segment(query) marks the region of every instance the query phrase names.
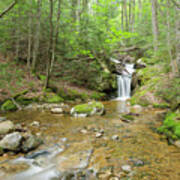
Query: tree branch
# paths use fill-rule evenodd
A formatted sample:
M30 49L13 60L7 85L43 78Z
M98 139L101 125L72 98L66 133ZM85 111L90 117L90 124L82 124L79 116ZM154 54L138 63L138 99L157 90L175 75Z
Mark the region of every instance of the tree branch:
M8 6L0 15L0 19L1 18L7 13L16 5L17 1L18 0L16 0Z
M171 0L174 5L178 8L180 9L180 3L176 2L176 0Z

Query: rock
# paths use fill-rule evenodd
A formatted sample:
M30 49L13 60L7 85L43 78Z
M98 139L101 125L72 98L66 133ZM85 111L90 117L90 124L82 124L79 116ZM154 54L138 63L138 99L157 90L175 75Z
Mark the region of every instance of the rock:
M52 108L51 111L51 113L58 114L62 114L63 113L63 109L61 108Z
M63 98L52 92L46 92L43 97L42 100L43 102L52 103L57 103L62 102L65 100Z
M7 118L5 117L0 117L0 122L7 120Z
M102 103L98 102L90 102L90 103L78 105L72 108L71 111L71 115L75 117L84 117L96 115L103 115L105 111L104 106Z
M128 173L131 172L131 166L129 165L124 165L121 167L123 171Z
M0 135L3 135L8 133L12 131L13 131L14 127L14 124L10 121L9 120L7 121L0 122Z
M83 129L79 131L83 134L87 134L89 132L85 129Z
M16 132L9 134L4 137L0 142L0 146L2 149L15 151L19 151L19 148L22 138L21 134L19 132Z
M176 141L175 140L174 145L179 148L180 148L180 140Z
M132 113L140 114L138 113L142 112L143 108L141 105L134 105L134 107L133 105L131 109Z
M99 138L103 136L103 134L99 132L98 133L97 132L95 136L97 137L95 138Z
M117 135L113 135L112 138L112 140L119 140L119 136Z
M136 160L135 162L134 160L134 165L137 166L143 166L144 164L145 163L141 160Z
M12 111L17 110L17 109L16 105L10 100L6 100L8 101L5 101L3 105L1 106L1 110L6 111Z
M42 140L33 135L31 135L23 142L22 146L22 150L25 152L27 152L36 148L42 143Z
M31 124L31 126L35 126L39 127L40 125L41 124L37 121L33 121Z

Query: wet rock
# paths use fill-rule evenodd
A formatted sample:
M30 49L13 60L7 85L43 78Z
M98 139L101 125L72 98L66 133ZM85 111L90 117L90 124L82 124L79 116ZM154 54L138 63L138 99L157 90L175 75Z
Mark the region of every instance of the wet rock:
M144 164L145 163L141 160L136 160L135 162L134 160L134 165L137 166L143 166Z
M31 135L23 142L22 146L22 150L25 152L27 152L31 150L36 149L41 143L42 145L42 140L33 135Z
M0 122L7 120L7 118L5 117L0 117Z
M9 120L7 121L0 122L0 135L3 135L8 133L12 131L13 131L14 127L14 124L10 121Z
M40 125L41 124L37 121L33 121L31 124L31 126L35 126L39 127Z
M79 131L83 134L87 134L89 132L85 129L83 129Z
M132 106L131 111L134 113L138 114L142 112L143 108L142 106L137 104L137 105Z
M104 134L99 132L98 133L97 132L95 136L97 137L95 138L101 138L103 135Z
M129 165L124 165L121 167L123 171L128 173L131 172L131 166Z
M96 115L103 115L105 111L104 106L102 103L98 102L90 102L90 103L78 105L72 108L71 111L71 115L75 117L84 117Z
M112 140L119 140L119 136L117 135L113 135L112 138Z
M61 108L52 108L51 111L51 113L56 114L62 114L63 113L63 109Z
M0 142L0 147L3 149L15 151L18 151L19 149L19 148L22 138L21 134L19 132L15 132L10 134L9 134L4 137Z

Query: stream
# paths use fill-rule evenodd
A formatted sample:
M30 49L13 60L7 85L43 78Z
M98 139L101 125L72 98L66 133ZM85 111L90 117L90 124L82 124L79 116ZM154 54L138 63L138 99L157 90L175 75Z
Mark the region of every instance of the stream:
M162 122L162 115L165 111L161 109L145 108L140 108L130 107L126 101L110 101L103 102L107 113L103 116L80 118L71 117L68 115L56 115L49 112L29 111L21 111L6 114L6 117L16 123L24 123L31 131L39 136L44 140L44 144L34 151L27 154L10 154L0 157L0 180L58 180L62 179L66 180L73 179L100 179L104 180L109 179L114 180L118 179L125 180L180 180L180 150L172 145L168 145L166 139L155 131L156 127L160 126ZM120 117L123 112L131 112L135 114L133 122L124 122ZM39 122L39 126L34 126L30 125L35 121Z

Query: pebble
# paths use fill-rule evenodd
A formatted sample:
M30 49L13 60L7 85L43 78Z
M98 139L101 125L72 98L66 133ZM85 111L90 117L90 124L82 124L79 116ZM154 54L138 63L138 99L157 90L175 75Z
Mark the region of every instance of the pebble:
M40 125L41 124L37 121L35 121L31 123L31 126L35 126L39 127Z
M127 173L131 172L131 166L129 165L124 165L121 167L124 172L129 172Z
M119 136L117 135L113 135L112 138L112 140L119 140Z
M85 129L83 129L79 131L83 134L87 134L89 132Z
M96 132L96 138L99 138L103 136L103 134L98 132L97 134Z

